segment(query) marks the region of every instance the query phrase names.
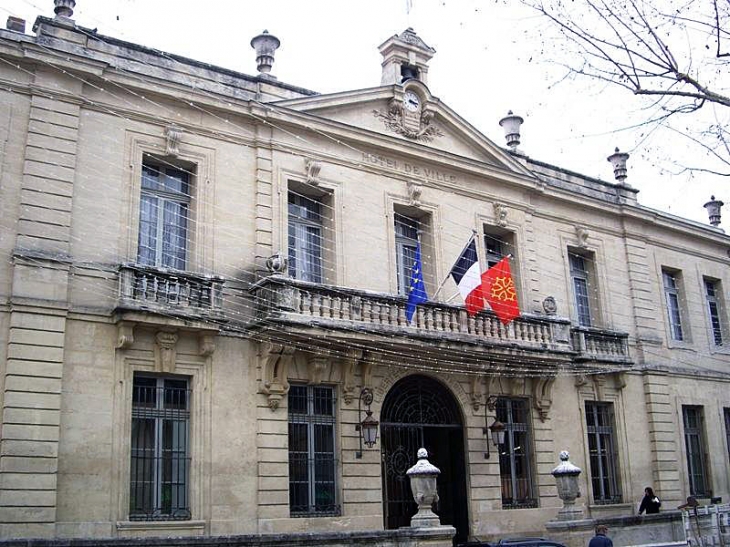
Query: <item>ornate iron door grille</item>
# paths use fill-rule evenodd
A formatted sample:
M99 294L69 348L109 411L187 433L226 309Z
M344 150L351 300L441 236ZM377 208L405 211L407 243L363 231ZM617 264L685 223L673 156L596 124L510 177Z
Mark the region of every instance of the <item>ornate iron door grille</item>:
M417 507L413 499L406 471L415 463L417 450L423 446L429 451L429 460L442 470L438 482L439 501L434 508L441 519L442 524L451 524L457 528L457 541L464 541L468 535L468 528L462 418L456 400L439 382L425 376L416 375L405 378L397 383L386 396L381 414L381 425L385 527L389 530L410 525L410 519L415 514Z

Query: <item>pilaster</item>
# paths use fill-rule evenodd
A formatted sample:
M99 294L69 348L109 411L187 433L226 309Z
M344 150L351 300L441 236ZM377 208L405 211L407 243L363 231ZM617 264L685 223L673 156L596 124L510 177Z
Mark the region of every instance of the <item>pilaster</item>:
M67 306L72 203L80 109L79 105L53 98L49 92L39 90L52 84L57 88L76 85L44 70L36 75L36 93L32 95L21 185L17 237L13 263L7 365L5 370L0 441L0 537L52 537L55 533L58 459L60 435L61 403Z
M681 501L681 487L679 479L679 463L680 459L676 442L676 434L669 392L668 379L666 375L648 372L643 375L644 392L649 429L653 482L653 488L661 498L666 506L670 507Z

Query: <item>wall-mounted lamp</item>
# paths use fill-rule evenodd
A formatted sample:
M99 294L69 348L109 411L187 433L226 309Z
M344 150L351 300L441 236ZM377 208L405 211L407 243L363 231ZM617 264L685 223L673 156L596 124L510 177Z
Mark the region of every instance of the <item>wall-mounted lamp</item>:
M494 422L491 425L487 426L488 420L487 410L494 410L496 407L497 397L492 395L488 397L485 407L485 426L483 429L483 433L490 436L493 443L498 448L504 443L506 426L501 422L495 418ZM489 438L487 438L487 451L485 454L485 459L490 459L490 445Z
M359 439L359 449L354 456L359 459L362 458L363 442L368 448L372 448L375 444L377 440L379 422L373 417L370 407L373 401L373 391L369 388L362 388L358 402L358 416L362 418L362 404L367 405L365 412L366 416L360 423L356 425L356 431L360 432Z

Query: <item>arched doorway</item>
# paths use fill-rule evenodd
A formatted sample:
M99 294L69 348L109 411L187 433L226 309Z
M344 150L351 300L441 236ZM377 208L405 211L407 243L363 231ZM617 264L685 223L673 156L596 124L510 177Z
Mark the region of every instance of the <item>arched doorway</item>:
M415 463L417 450L423 446L429 451L429 461L442 470L438 480L439 501L434 509L439 516L442 524L450 524L456 528L455 544L466 541L468 536L468 520L463 422L457 401L449 391L437 380L421 375L412 375L398 381L385 397L381 413L382 465L385 528L392 529L410 525L410 518L415 514L417 507L413 499L406 471Z

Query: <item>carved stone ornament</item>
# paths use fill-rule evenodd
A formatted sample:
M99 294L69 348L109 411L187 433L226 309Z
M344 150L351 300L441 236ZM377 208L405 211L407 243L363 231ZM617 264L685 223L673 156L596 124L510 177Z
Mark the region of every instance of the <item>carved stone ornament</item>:
M420 206L421 204L422 185L418 182L413 180L409 180L407 184L410 201L410 205L416 207Z
M288 271L288 259L283 253L279 252L269 257L266 262L266 266L270 273L274 274L285 275Z
M482 379L479 375L474 375L471 379L471 398L472 406L475 411L478 411L482 403L484 396L482 388Z
M493 205L496 224L504 228L507 224L507 220L508 210L506 206L500 203L495 202Z
M166 373L173 373L175 369L176 353L176 346L178 338L177 334L173 332L159 331L155 337L155 360L156 370Z
M533 403L535 408L538 412L541 421L543 422L548 418L550 409L552 405L552 391L555 381L555 377L546 376L548 377L533 378Z
M209 357L214 353L215 349L215 335L209 334L199 334L199 354L204 357Z
M330 369L330 353L326 350L317 350L316 353L309 355L308 362L308 369L309 383L316 385L321 384L324 378L328 378Z
M583 248L587 248L588 244L589 232L585 227L581 226L576 226L575 228L579 247Z
M320 181L319 180L319 176L322 166L321 162L310 159L307 159L305 163L306 171L306 182L311 185L318 186Z
M117 340L116 349L129 349L134 342L134 324L127 322L120 322L117 327Z
M426 111L422 113L417 127L413 127L405 123L402 106L401 104L395 101L391 101L387 114L373 109L374 116L382 120L386 128L391 131L410 139L422 142L430 142L436 137L440 137L444 135L440 129L431 123L433 119L433 113Z
M166 145L166 153L168 156L177 157L179 154L179 145L181 140L182 134L182 129L174 125L168 125L165 129Z
M557 311L557 306L555 298L553 296L549 296L544 299L543 304L543 309L547 315L556 315Z
M343 372L343 399L346 405L350 405L354 401L356 388L355 381L355 372L358 364L362 358L363 352L360 350L356 350L350 349L342 360L341 364Z
M287 395L290 387L288 380L288 369L294 355L294 348L269 342L263 342L261 345L261 356L262 376L260 388L260 392L267 396L270 409L274 411L278 408L283 397Z

